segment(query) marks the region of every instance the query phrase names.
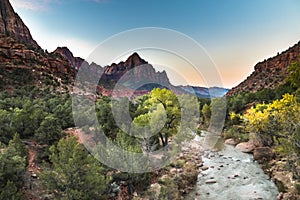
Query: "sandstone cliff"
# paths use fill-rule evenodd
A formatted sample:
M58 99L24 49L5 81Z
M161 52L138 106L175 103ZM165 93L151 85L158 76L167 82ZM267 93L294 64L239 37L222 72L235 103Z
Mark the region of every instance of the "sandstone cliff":
M273 57L263 61L256 64L254 68L254 72L249 76L241 83L237 86L231 89L226 96L235 95L241 92L255 92L262 89L266 88L270 88L272 89L277 87L285 82L285 80L288 76L288 68L291 64L299 59L300 51L300 41L297 44L285 51Z
M6 36L10 36L27 45L29 45L33 47L38 49L40 48L36 41L32 38L31 34L28 28L23 22L22 20L17 13L15 13L13 8L10 3L9 0L1 0L0 3L0 34Z
M141 58L137 53L133 53L125 62L121 62L117 64L113 63L112 65L104 67L104 72L101 79L101 82L108 82L112 84L116 83L122 76L122 83L129 87L130 87L140 82L149 82L155 84L169 86L171 85L165 71L160 72L156 72L153 66Z
M57 54L58 54L62 56L70 62L70 63L74 68L78 70L82 64L84 60L85 59L83 59L79 57L74 57L72 52L66 47L59 47L52 53Z

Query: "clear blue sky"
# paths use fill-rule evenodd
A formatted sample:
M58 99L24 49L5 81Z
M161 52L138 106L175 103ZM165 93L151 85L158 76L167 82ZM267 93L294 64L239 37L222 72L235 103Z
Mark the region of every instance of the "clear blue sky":
M43 48L52 51L58 46L68 46L75 55L85 58L100 43L109 37L120 32L135 28L148 27L160 27L172 29L183 33L194 39L205 48L219 69L225 87L232 87L236 85L248 76L257 62L274 55L297 43L300 39L300 0L147 0L28 0L10 0L14 8L31 30L32 35ZM144 54L145 59L151 62L151 56ZM191 84L198 85L203 83L193 80Z

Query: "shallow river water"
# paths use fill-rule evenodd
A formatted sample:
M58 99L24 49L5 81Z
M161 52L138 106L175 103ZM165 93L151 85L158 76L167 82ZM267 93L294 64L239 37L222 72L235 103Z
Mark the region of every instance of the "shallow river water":
M251 200L258 199L271 200L275 199L278 194L278 190L274 183L265 175L259 164L253 161L253 156L250 154L243 153L229 145L225 145L222 139L219 139L214 146L213 150L206 149L202 157L205 167L209 169L203 171L199 174L197 184L193 192L188 195L187 199L219 200ZM197 140L203 141L209 139L209 137L201 138L198 137Z

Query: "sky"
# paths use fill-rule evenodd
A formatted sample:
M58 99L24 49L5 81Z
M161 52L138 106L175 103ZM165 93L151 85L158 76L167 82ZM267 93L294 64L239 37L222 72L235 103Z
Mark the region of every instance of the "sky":
M294 0L13 0L10 0L15 10L21 17L30 30L33 37L44 50L53 51L59 46L67 46L77 57L88 58L100 44L129 30L147 27L157 27L172 30L183 35L201 46L207 57L211 59L222 82L215 82L216 86L230 88L237 85L251 74L254 69L254 65L259 62L287 49L300 41L300 0ZM207 80L213 80L214 77L205 76L206 72L198 77L199 72L212 69L199 69L194 71L186 60L178 58L171 53L148 49L136 50L141 57L153 64L159 70L166 70L172 83L176 85L183 84L206 86ZM106 53L114 55L119 60L124 59L132 52L124 52L116 56L114 50L108 48ZM190 48L184 44L177 45L176 39L172 43L179 48ZM195 52L190 52L191 57L196 58L200 56ZM118 45L127 45L125 40ZM101 65L107 65L112 63L97 63ZM181 74L186 82L180 80ZM170 71L176 71L178 76ZM167 63L171 66L166 67ZM168 58L171 62L167 62Z

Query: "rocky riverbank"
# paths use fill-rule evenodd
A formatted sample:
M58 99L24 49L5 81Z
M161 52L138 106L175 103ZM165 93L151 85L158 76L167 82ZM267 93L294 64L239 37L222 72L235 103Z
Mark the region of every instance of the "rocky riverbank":
M188 199L201 199L212 200L235 199L275 199L278 193L278 191L274 183L266 176L261 168L257 163L253 161L253 156L242 152L233 146L226 145L222 142L219 142L219 145L216 150L217 151L206 149L203 154L203 164L202 171L199 176L196 186L193 192L189 194Z
M299 176L300 168L294 164L298 161L296 161L295 158L289 158L277 156L274 157L276 158L262 164L262 167L264 171L276 184L280 193L277 197L277 200L299 200L300 198L300 183L299 178L297 179L295 175L297 172Z
M294 157L287 158L276 153L273 149L269 147L255 146L252 141L241 143L236 145L235 148L240 150L240 151L249 153L253 153L254 160L258 162L261 166L264 172L276 185L278 187L279 193L276 200L296 200L300 199L300 185L299 176L297 180L297 174L300 175L300 166L297 166L297 159ZM235 144L234 139L229 139L224 142L234 146Z
M159 175L156 182L152 183L147 191L143 192L142 194L134 193L134 199L138 200L145 199L186 199L185 197L194 187L197 181L198 174L201 172L201 168L203 164L201 157L203 154L203 150L199 141L193 140L188 142L183 145L182 152L176 157L175 161L170 164L166 167L158 171Z

